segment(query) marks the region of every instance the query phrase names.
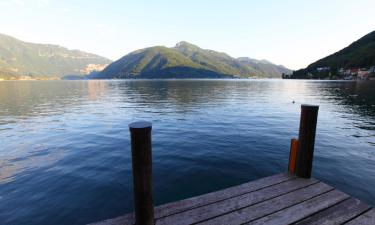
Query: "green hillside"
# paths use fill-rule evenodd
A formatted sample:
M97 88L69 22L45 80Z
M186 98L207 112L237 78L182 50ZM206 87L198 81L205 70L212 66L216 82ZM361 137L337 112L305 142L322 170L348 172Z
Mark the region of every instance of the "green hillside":
M6 78L22 76L46 77L58 77L60 78L66 75L84 75L89 73L94 70L102 69L108 64L112 62L109 59L96 55L77 50L71 50L55 45L30 43L21 41L12 37L6 35L0 34L0 78Z
M96 76L95 78L105 79L118 78L209 78L232 77L281 77L281 73L272 73L262 68L255 68L240 60L233 58L226 54L210 50L202 49L195 45L185 42L180 42L174 47L170 48L159 46L147 48L135 51L114 62Z
M253 68L256 70L261 71L268 75L272 77L280 77L281 74L290 74L292 71L282 65L276 65L266 60L261 60L253 59L246 57L241 57L236 59L243 63L244 63Z
M308 73L315 75L311 78L316 78L316 76L320 76L317 78L324 78L329 76L329 72L332 75L336 75L340 68L346 69L353 68L368 68L375 65L375 30L356 41L351 44L347 47L337 52L319 60L311 64L306 68L293 72L292 78L308 78ZM329 67L329 70L325 73L316 74L316 70L320 67Z

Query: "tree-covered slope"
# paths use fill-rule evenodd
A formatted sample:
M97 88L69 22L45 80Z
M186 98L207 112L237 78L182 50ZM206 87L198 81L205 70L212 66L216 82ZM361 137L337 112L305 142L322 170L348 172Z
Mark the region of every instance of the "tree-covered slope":
M309 72L313 73L317 68L322 67L329 67L331 74L335 74L338 69L342 68L346 69L353 68L365 68L375 66L375 30L356 41L351 44L347 47L337 52L319 60L309 65L307 68L296 71L293 74L293 78L306 78Z
M281 77L281 73L269 73L261 68L255 68L240 60L233 58L226 54L210 50L202 49L195 45L185 42L180 42L175 47L169 48L161 46L147 48L135 51L114 62L96 76L95 78L104 78L108 79L115 78L206 78L229 77Z
M224 53L211 50L202 49L195 45L183 41L178 44L173 48L180 52L185 56L189 58L194 62L200 65L209 70L215 71L222 74L226 74L233 75L241 77L254 76L267 76L267 75L246 65Z
M21 41L12 37L6 35L0 34L0 77L19 76L24 75L40 77L62 77L66 75L82 75L87 74L94 70L99 70L103 68L112 61L100 56L77 50L71 50L55 45L30 43Z
M293 71L287 68L282 65L276 65L266 60L259 60L246 57L239 57L241 58L237 58L240 62L244 63L258 71L262 71L263 73L273 77L280 77L281 74L289 74Z

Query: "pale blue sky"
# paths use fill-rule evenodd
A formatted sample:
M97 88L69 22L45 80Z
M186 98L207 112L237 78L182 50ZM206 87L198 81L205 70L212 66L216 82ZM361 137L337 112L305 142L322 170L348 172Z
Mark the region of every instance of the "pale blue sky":
M218 0L192 0L188 1L166 0L137 0L132 1L110 0L103 1L87 0L0 0L0 33L7 34L29 42L57 44L72 49L78 49L98 54L114 60L136 49L157 45L174 46L177 42L184 40L198 45L203 48L211 49L225 52L234 57L247 56L259 59L267 59L275 63L284 65L293 69L304 67L316 60L343 48L355 40L375 29L375 0L321 0L317 1L285 0L265 0L261 1L241 0L222 1Z

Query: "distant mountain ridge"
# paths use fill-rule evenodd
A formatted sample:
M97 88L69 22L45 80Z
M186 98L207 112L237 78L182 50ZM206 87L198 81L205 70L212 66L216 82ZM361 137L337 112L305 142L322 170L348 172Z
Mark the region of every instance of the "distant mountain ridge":
M28 43L6 35L0 34L0 79L16 79L23 76L42 78L95 79L132 78L232 78L261 77L280 78L282 73L289 73L292 71L282 66L277 65L265 60L259 60L243 57L236 59L224 53L201 48L196 45L183 41L170 48L162 46L158 46L137 50L126 55L120 59L112 63L109 59L93 54L77 50L71 50L57 45Z
M260 60L250 58L246 57L240 57L236 59L258 70L266 72L266 73L272 77L278 77L282 75L283 74L290 74L291 72L291 70L287 68L282 65L277 65L269 61L264 59Z
M96 70L101 70L112 61L106 58L93 54L77 50L70 50L60 46L48 44L38 44L25 42L4 34L0 34L0 78L6 78L23 76L46 77L46 78L51 77L61 78L67 75L85 75Z
M246 58L241 58L237 59L230 56L225 53L215 51L201 48L196 45L183 41L170 48L162 46L158 46L137 50L126 55L108 66L101 72L97 74L94 78L102 79L123 78L213 78L236 77L240 78L251 77L275 77L280 78L282 73L290 73L290 70L282 66L278 66L269 62L247 60Z
M375 30L366 35L339 51L321 59L309 65L305 69L301 69L293 72L291 78L301 79L308 78L320 79L328 77L329 75L334 76L338 75L339 69L362 68L367 68L375 66ZM323 73L316 74L320 68L326 71Z

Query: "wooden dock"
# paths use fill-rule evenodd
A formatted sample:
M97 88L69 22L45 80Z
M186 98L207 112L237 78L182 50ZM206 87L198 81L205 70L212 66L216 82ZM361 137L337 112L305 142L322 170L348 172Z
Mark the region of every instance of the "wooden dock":
M375 210L368 205L314 178L306 179L296 177L284 173L271 176L237 186L191 198L158 206L154 208L156 225L183 225L194 224L217 225L262 224L282 225L283 224L314 224L318 225L329 224L343 224L358 225L363 224L370 225L375 225ZM96 223L94 225L131 225L135 224L134 212L120 217Z
M134 200L135 212L116 218L92 224L94 225L182 225L195 224L218 225L261 224L281 225L288 224L304 224L327 225L335 224L364 225L375 225L375 210L368 205L316 179L311 177L317 119L319 106L302 105L299 135L298 139L293 138L291 143L288 172L279 174L207 194L154 207L152 189L152 151L151 136L152 124L147 122L139 122L130 124L134 193Z

